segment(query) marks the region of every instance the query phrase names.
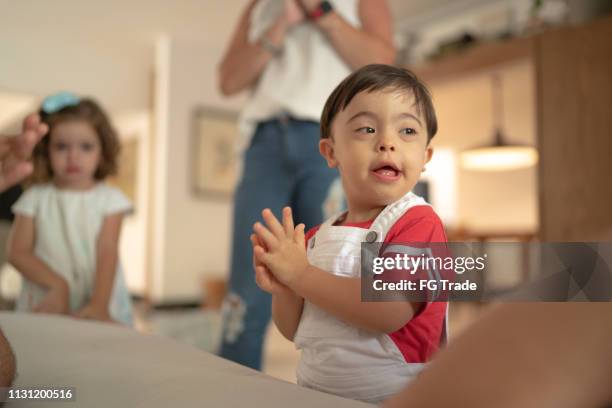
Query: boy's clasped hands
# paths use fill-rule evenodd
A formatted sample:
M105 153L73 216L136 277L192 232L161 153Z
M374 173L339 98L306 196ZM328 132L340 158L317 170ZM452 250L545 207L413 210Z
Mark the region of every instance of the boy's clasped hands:
M254 234L250 235L253 248L253 263L257 285L263 290L272 294L277 294L282 292L291 291L310 266L306 254L304 224L294 225L291 209L285 206L282 215L282 223L276 218L270 209L263 210L262 214L265 224L257 222L253 226Z

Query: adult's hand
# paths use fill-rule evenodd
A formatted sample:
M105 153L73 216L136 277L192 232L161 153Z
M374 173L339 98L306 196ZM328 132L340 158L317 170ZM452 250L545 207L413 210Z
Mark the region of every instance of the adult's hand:
M315 20L315 24L325 33L327 38L338 54L351 68L355 70L365 65L374 63L385 64L394 64L396 56L396 51L393 41L392 19L386 0L358 0L358 11L361 27L354 27L340 14L333 10ZM321 1L309 0L299 0L302 5L309 13L319 5Z
M313 10L319 6L321 2L321 0L296 0L301 4L302 8L308 11L312 11Z
M16 367L16 363L15 356L10 345L8 341L4 335L1 329L0 330L0 387L9 387L12 385L15 375ZM0 397L7 397L1 393L3 392L0 391Z
M48 131L48 126L41 122L40 117L36 114L30 114L24 119L21 134L10 136L0 136L0 192L16 184L33 172L33 165L29 161L33 150L35 146Z
M299 0L285 0L284 16L286 24L290 27L296 25L300 23L305 20L304 10L304 6L300 4Z
M220 91L227 96L232 95L254 85L260 76L268 62L275 56L273 52L263 47L260 41L250 42L248 36L251 14L258 0L252 0L242 15L233 35L232 39L219 67L219 79ZM286 32L292 27L303 22L305 18L303 7L297 0L283 0L284 9L272 23L270 27L262 35L266 42L281 49Z
M489 312L440 352L422 373L406 388L384 404L383 408L438 407L510 408L515 407L562 408L570 407L593 408L610 406L612 402L612 349L609 342L612 337L612 304L608 302L537 303L504 303Z

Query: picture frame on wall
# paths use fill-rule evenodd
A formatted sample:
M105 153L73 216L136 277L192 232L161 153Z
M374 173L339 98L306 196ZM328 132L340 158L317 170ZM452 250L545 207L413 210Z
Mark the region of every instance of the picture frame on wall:
M238 175L239 159L236 150L239 135L238 122L238 114L234 112L210 108L200 107L194 110L193 119L193 133L191 170L193 191L198 196L213 198L230 199L233 195Z

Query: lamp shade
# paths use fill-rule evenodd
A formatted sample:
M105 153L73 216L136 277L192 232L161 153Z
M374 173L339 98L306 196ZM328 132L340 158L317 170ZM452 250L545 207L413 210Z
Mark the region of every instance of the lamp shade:
M505 171L519 169L529 167L535 165L538 160L538 151L532 146L521 144L514 144L506 142L507 138L503 135L502 124L503 109L502 98L501 79L499 74L495 73L492 77L492 89L493 119L494 127L493 142L487 145L471 148L462 152L460 158L461 166L465 169L479 171Z
M473 148L463 151L460 157L461 165L464 169L476 171L507 171L530 167L538 163L538 152L534 147L520 144L509 144L505 143L500 130L496 130L495 142L492 144Z
M468 170L483 171L504 171L513 170L530 167L536 164L538 160L538 156L537 152L533 147L527 146L514 146L496 147L492 146L468 150L461 154L461 163L463 168Z

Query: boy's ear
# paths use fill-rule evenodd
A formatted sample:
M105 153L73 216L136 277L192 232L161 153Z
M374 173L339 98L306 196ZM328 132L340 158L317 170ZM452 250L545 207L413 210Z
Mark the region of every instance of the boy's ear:
M431 159L433 155L434 150L432 146L430 145L428 145L424 153L425 157L424 158L424 165L428 163Z
M325 159L327 161L328 167L333 168L338 167L338 163L335 157L334 144L332 138L324 138L319 141L319 149L320 153Z

